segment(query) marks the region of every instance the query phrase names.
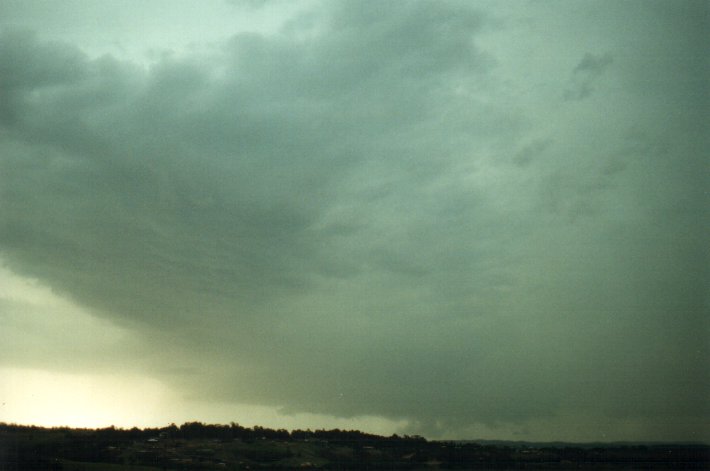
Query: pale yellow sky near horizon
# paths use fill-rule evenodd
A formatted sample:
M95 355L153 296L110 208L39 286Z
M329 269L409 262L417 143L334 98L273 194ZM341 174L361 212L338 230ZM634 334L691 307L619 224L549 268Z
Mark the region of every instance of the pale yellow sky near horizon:
M145 375L122 372L71 372L71 364L67 370L0 366L0 422L49 427L66 426L84 428L99 428L113 426L121 428L144 427L160 427L194 421L219 424L233 422L249 427L260 426L278 429L355 429L382 435L407 433L413 425L404 420L391 420L378 416L344 417L305 413L287 414L271 407L248 404L212 402L182 396L158 379ZM517 440L533 432L537 440L583 442L634 437L643 432L645 425L623 418L613 423L590 415L580 422L579 415L563 415L531 422L522 427L508 424L478 424L469 428L465 438L491 438ZM36 308L25 312L45 313L61 308L63 322L68 322L67 330L79 334L76 339L107 338L122 338L122 329L88 314L72 302L58 295L38 281L15 274L0 265L0 299L32 304ZM445 434L428 438L457 439L461 436ZM39 315L34 328L48 319ZM614 429L616 435L607 438L605 430ZM63 333L59 333L59 340L66 341ZM556 429L566 430L563 436ZM598 428L587 426L596 423Z
M148 375L119 371L111 373L110 367L96 373L77 371L73 364L55 365L55 369L11 367L0 364L0 422L52 427L63 426L94 428L112 425L125 428L138 427L160 427L172 423L199 421L207 423L222 423L234 421L246 426L256 425L277 428L359 428L381 434L396 433L405 425L406 421L394 421L376 417L357 417L349 419L316 414L282 414L270 407L233 403L207 403L199 400L182 397L159 380ZM23 338L27 349L29 336L34 335L39 338L34 348L66 346L75 342L74 347L81 350L82 344L111 339L111 343L120 342L127 339L125 330L104 320L99 320L71 301L57 294L37 280L15 274L0 264L0 301L10 301L27 307L21 314L5 312L5 328L18 329L17 338ZM61 324L51 325L61 311ZM93 344L93 348L100 349L100 345Z

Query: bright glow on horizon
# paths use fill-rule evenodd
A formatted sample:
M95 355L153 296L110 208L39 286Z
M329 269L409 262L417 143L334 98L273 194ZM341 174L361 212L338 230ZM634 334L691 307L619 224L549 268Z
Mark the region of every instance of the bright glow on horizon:
M344 418L309 413L283 414L275 407L233 403L208 402L181 397L166 384L148 374L127 374L123 371L106 372L124 363L119 362L116 366L103 364L94 357L101 372L79 374L65 371L69 365L56 364L56 370L33 368L31 364L14 367L0 366L0 422L50 427L65 426L82 428L121 427L159 427L193 421L209 423L228 423L233 421L245 426L262 426L277 429L333 428L354 429L385 435L402 432L408 421L371 416ZM0 264L0 299L23 306L22 310L5 312L4 346L35 352L46 361L53 355L61 357L57 350L70 348L74 351L107 351L112 348L122 351L132 348L129 331L97 317L39 281L15 273ZM25 343L15 345L12 338L24 337ZM34 336L43 340L32 343Z
M159 381L145 377L134 376L70 374L18 368L0 368L0 376L4 379L0 387L1 408L0 413L0 422L49 427L99 428L113 426L124 428L162 427L173 423L180 424L193 421L225 424L233 422L250 427L257 425L277 429L356 429L383 435L398 433L407 425L407 421L394 421L379 417L368 416L349 418L339 418L325 415L304 413L285 415L270 407L239 404L190 401L178 397Z
M18 368L1 368L0 374L4 379L0 391L2 398L2 408L0 412L0 422L27 424L43 426L66 426L84 428L106 427L112 425L122 427L142 427L159 425L169 393L159 381L145 377L129 376L70 374Z

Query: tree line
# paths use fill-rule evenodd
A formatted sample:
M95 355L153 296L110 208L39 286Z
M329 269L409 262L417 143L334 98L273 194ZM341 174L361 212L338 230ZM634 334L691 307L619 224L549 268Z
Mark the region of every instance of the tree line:
M368 433L357 430L324 429L310 430L295 429L290 431L285 429L273 429L260 426L246 427L234 422L227 425L223 424L208 424L197 421L183 423L179 426L173 423L165 427L153 428L141 428L135 427L128 429L112 426L101 428L39 427L41 426L0 423L0 432L10 432L28 434L51 431L69 436L74 435L81 436L90 433L99 439L104 438L109 441L134 440L146 440L152 438L232 440L239 439L247 442L261 439L278 440L314 440L360 442L427 442L423 437L416 435L401 435L382 436Z

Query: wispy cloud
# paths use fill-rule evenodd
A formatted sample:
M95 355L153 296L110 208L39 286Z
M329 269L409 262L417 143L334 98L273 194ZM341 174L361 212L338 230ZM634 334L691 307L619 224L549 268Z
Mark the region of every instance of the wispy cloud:
M595 83L613 63L613 57L608 53L601 55L597 55L590 53L586 53L582 59L573 70L568 86L564 94L565 99L572 100L581 100L591 96L595 89L594 87Z

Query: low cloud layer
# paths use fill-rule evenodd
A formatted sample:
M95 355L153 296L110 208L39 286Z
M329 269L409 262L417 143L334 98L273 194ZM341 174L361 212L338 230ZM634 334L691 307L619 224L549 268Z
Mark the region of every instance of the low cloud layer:
M625 13L631 24L608 39L605 22L589 23L565 3L523 7L520 19L485 3L423 2L330 2L297 11L274 33L239 32L193 52L162 53L148 65L109 56L90 56L79 46L8 26L0 35L0 256L9 271L38 280L125 332L124 347L86 341L87 351L58 350L61 358L88 371L130 366L160 380L187 397L274 407L286 414L313 413L344 417L374 416L408 422L407 430L434 436L463 436L480 426L513 428L526 438L563 423L587 424L609 433L622 422L639 439L701 439L708 414L707 250L704 245L707 93L702 76L701 24L691 18L706 7L686 1L677 16L664 17L665 3L584 4L603 17ZM570 28L582 24L580 45L542 49L539 64L523 57L516 34L529 34L530 44L556 42L567 33L544 13L555 4ZM19 343L1 355L11 365L42 364L42 357ZM26 308L6 300L0 306L4 322L17 323ZM596 433L574 431L569 436L588 438ZM599 48L591 45L599 35L607 38ZM48 357L47 368L62 368Z

